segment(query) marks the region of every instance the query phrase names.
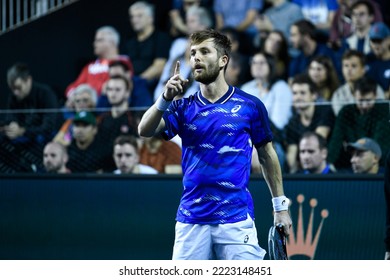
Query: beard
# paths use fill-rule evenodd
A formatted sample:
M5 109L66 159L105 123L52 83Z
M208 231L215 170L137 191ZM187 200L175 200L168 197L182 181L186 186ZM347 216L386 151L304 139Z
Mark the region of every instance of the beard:
M193 75L195 80L199 82L207 85L213 82L217 79L218 76L220 71L220 66L219 68L217 61L215 64L211 64L209 69L203 68L201 73L197 73L195 67L193 70Z

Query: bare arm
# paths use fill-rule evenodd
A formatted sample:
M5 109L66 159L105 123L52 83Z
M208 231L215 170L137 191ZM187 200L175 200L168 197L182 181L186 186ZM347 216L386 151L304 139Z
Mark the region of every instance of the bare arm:
M138 127L138 132L140 136L146 137L150 137L161 132L165 126L165 122L163 118L164 110L158 109L161 102L166 103L172 101L176 95L183 92L183 85L189 80L183 79L180 75L180 63L181 62L177 61L174 74L168 81L165 86L165 90L161 97L146 111L141 120Z
M273 147L272 142L270 142L259 148L257 150L264 177L270 190L272 197L284 196L284 192L282 178L282 174L279 161L278 160L277 155ZM292 223L291 219L287 210L283 211L276 211L274 215L274 225L282 224L286 235L289 235L289 231Z
M248 11L246 16L245 19L235 28L239 31L245 31L255 20L258 14L256 10L253 9Z
M155 60L154 58L153 64L148 67L144 72L140 74L141 77L147 80L159 79L159 78L161 75L166 62L166 59L162 58L156 58Z

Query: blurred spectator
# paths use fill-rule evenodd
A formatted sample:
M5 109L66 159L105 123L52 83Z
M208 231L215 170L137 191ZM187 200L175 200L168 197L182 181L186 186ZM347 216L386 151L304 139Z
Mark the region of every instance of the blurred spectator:
M308 20L313 23L316 27L318 29L326 34L328 34L332 22L335 14L338 8L337 0L292 0L292 2L297 4L301 6L302 12L306 20Z
M157 100L164 90L165 85L167 81L172 75L177 61L180 61L181 75L189 80L190 82L186 84L183 96L187 96L195 92L199 89L198 83L193 83L191 68L189 62L189 53L188 36L185 37L177 38L171 45L169 58L164 67L162 74L154 91L154 100ZM195 5L190 7L187 11L186 16L186 29L190 35L194 32L209 28L212 26L212 20L208 11L204 8Z
M365 57L362 53L355 50L348 50L343 54L342 61L342 71L345 83L338 88L333 94L331 100L332 107L335 115L338 115L343 106L347 105L349 103L353 103L355 100L353 93L354 89L354 83L365 75ZM376 94L376 99L384 99L384 93L381 87L377 85Z
M198 7L200 6L202 1L200 0L172 0L173 5L171 10L169 11L170 23L171 23L170 30L170 35L175 38L178 37L185 37L189 35L186 22L186 14L189 8L194 7Z
M242 85L241 89L246 92L259 98L264 104L268 112L270 120L279 131L283 130L285 126L288 122L292 114L292 94L291 90L286 82L275 76L275 62L272 57L261 52L257 52L251 60L251 74L254 79ZM275 135L279 134L274 131Z
M313 132L305 132L302 136L299 142L299 155L300 165L302 169L302 174L329 174L334 173L331 168L327 161L327 156L328 152L326 140L322 136L317 133Z
M262 45L261 50L268 55L273 57L275 61L275 76L287 81L288 75L288 71L289 67L290 59L288 48L288 43L286 38L281 31L275 30L269 33L264 40L264 44Z
M360 139L353 143L348 143L347 147L352 155L351 160L351 164L353 173L358 174L376 174L383 173L384 169L379 167L379 162L381 158L382 154L381 148L378 143L374 140L370 138L365 137Z
M369 33L371 25L374 19L374 11L373 7L369 1L360 0L351 5L351 11L352 21L354 29L353 28L352 34L345 39L348 48L358 50L366 55L371 52L370 46Z
M71 173L71 172L66 166L67 163L69 158L67 152L66 147L65 147L59 143L55 142L48 142L44 148L43 153L43 164L46 172L50 173L54 173L61 174Z
M156 169L159 173L172 174L178 174L182 173L181 164L181 148L175 143L171 141L167 141L163 140L161 136L157 135L150 138L145 138L142 146L140 152L140 163L150 166Z
M102 26L96 30L95 37L93 44L94 49L94 53L98 58L94 61L89 63L84 67L76 80L69 85L66 90L67 104L65 105L69 108L73 108L72 100L71 96L76 87L82 84L88 84L97 91L96 92L99 97L104 89L103 87L109 76L108 72L109 64L112 60L123 60L128 66L132 74L133 72L133 66L129 58L124 55L119 55L119 50L120 36L117 30L110 26Z
M47 85L36 82L33 78L27 65L22 63L17 63L8 69L7 76L8 85L12 93L9 98L8 103L8 109L12 111L6 115L5 123L0 130L0 144L2 148L0 150L0 172L8 173L36 171L37 166L41 166L43 147L52 137L59 123L59 119L60 115L55 111L59 106L56 94Z
M165 64L168 58L171 39L168 34L156 29L154 21L154 6L148 2L142 1L137 1L129 7L129 15L132 28L135 33L127 42L127 51L133 62L135 75L139 76L148 81L149 90L152 94L157 83L162 73Z
M385 154L389 151L390 145L390 127L388 123L389 108L387 103L376 103L376 94L377 84L373 81L364 77L355 82L353 94L357 104L346 105L342 108L337 117L328 148L329 148L328 161L334 165L338 169L347 169L350 165L350 156L344 149L346 143L356 141L360 138L365 137L371 138L378 142L382 150Z
M310 22L306 20L300 20L292 25L290 29L290 37L291 43L293 48L300 50L300 54L292 59L289 66L289 78L291 78L298 74L305 72L311 60L315 57L319 55L323 55L329 57L332 61L339 76L338 68L340 68L340 64L337 60L334 51L329 48L324 44L318 43L316 38L317 34L315 26Z
M266 0L266 2L272 4L263 13L257 16L254 23L259 32L260 36L263 37L262 34L271 32L276 30L280 30L285 38L289 38L290 32L290 26L294 23L304 18L301 7L296 4L286 0Z
M127 64L121 60L115 60L109 63L109 77L118 76L122 76L128 79L129 83L133 85L132 91L128 101L130 107L144 107L149 108L153 103L153 102L148 86L147 82L143 79L137 76L132 76ZM106 88L102 95L98 99L97 108L104 108L109 109L111 106L106 93Z
M383 23L375 23L371 28L369 33L370 39L370 43L374 56L369 63L369 69L367 75L378 83L386 92L386 99L390 98L389 94L390 82L390 31L388 27Z
M353 29L353 25L351 17L351 6L358 0L338 0L339 5L339 9L337 10L332 22L330 30L329 41L333 48L340 48L342 41L352 34ZM373 22L382 22L383 19L380 7L376 2L372 0L368 0L372 5L374 9L374 17Z
M239 32L235 29L231 27L225 27L220 30L220 34L221 33L228 37L231 43L231 53L234 57L233 60L240 65L235 68L239 68L239 71L236 84L240 84L240 85L247 81L251 79L251 76L249 66L248 68L250 56L244 53L241 49L242 45L240 41L240 37Z
M76 114L73 120L73 138L68 150L69 160L67 166L71 171L73 173L85 173L89 172L96 173L96 172L100 173L104 171L110 171L112 159L112 146L107 145L107 143L102 141L99 134L95 116L91 112L81 111Z
M241 75L242 68L241 61L241 57L239 53L235 52L231 53L229 58L229 62L226 69L225 76L226 82L230 85L237 87L240 87L242 82L240 79Z
M328 57L320 55L321 56L314 57L310 63L308 69L308 74L309 76L316 86L318 95L317 102L330 101L334 91L339 87L339 82L338 77L332 62Z
M273 143L276 152L278 156L279 162L283 171L285 162L285 153L283 145L284 141L283 130L285 126L288 122L292 114L292 93L287 83L283 80L275 76L275 60L270 56L262 52L257 52L251 60L251 74L254 79L242 85L241 89L246 92L259 98L264 103L269 115L272 131L274 136ZM254 149L252 159L252 173L260 173L260 162L259 162L256 149Z
M215 21L216 29L220 30L225 27L231 27L235 29L239 32L240 36L240 40L243 46L242 50L246 53L251 51L253 43L253 38L257 32L254 22L259 12L263 6L263 0L242 0L238 1L234 0L214 0L213 5L215 16Z
M293 102L294 114L285 128L287 147L287 153L286 157L288 168L290 173L295 173L298 169L298 146L300 137L304 132L311 131L319 134L327 140L333 128L335 118L331 107L327 105L316 105L315 102L317 98L317 92L314 84L306 74L300 74L293 78L291 86L293 94Z
M120 135L115 139L113 147L113 156L115 163L117 169L113 172L116 174L157 174L158 172L157 170L149 166L139 163L139 152L137 140L134 136L126 135Z
M85 110L94 111L96 108L97 99L97 95L96 90L87 84L80 84L74 91L71 97L72 101L74 105L74 111L71 112L73 116L69 116L62 125L60 129L54 137L53 141L61 144L68 147L72 139L72 126L74 114L81 111Z
M101 115L99 126L99 130L102 139L111 150L115 138L122 134L137 135L136 128L138 124L133 112L129 109L128 100L132 90L132 84L129 83L129 80L122 76L113 76L108 80L106 89L108 100L111 105L111 110ZM115 162L111 162L113 168Z

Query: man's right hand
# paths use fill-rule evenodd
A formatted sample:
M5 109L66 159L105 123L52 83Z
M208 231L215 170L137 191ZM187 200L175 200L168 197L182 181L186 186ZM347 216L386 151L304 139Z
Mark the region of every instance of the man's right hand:
M164 99L170 101L168 100L173 100L175 96L176 96L183 93L183 87L187 82L188 84L188 80L180 76L180 61L177 61L176 64L174 74L168 81L165 86L165 90L163 94Z

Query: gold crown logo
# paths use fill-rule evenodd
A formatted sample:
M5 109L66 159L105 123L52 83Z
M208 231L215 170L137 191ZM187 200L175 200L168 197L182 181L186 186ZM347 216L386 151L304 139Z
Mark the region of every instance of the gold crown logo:
M317 199L313 198L310 201L311 210L306 232L306 237L304 230L303 213L303 209L302 205L305 199L304 195L300 194L297 197L297 201L299 204L299 208L296 235L294 229L294 224L291 230L287 242L287 252L289 257L296 255L304 255L309 257L309 259L314 259L314 258L320 235L323 226L324 220L328 217L329 213L327 209L323 209L321 212L322 219L313 240L314 210L317 205Z

